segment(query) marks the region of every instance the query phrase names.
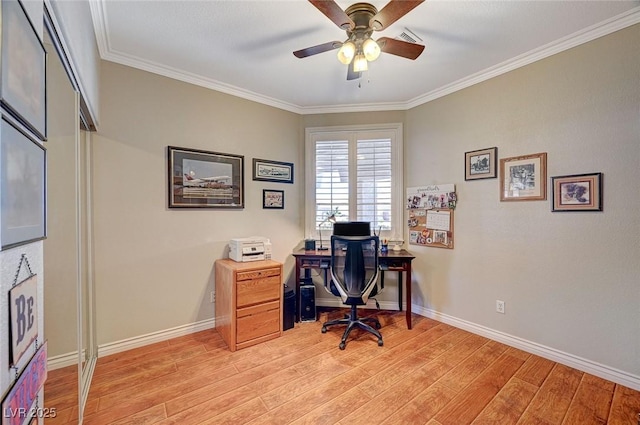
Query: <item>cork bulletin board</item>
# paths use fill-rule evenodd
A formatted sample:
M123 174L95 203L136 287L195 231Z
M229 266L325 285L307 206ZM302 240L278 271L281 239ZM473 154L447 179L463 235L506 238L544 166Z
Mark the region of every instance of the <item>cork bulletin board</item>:
M455 185L451 184L433 185L421 187L407 188L407 208L409 212L408 224L409 232L409 244L434 247L449 249L454 249L454 211L457 200Z

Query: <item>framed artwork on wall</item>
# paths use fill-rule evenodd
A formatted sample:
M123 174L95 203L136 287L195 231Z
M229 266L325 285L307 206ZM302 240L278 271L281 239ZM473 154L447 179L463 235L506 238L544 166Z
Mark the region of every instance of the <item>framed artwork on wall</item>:
M9 112L40 139L46 140L46 52L42 43L23 7L19 0L2 0L1 8L0 101Z
M168 208L209 208L240 209L244 208L244 156L169 146L168 151Z
M46 216L45 199L46 177L46 152L43 146L6 117L2 116L0 123L0 196L1 203L0 226L0 242L3 250L9 248L40 240L45 238Z
M263 209L284 209L284 190L263 190Z
M253 181L263 181L287 183L293 183L293 176L294 164L292 163L259 159L253 158Z
M559 176L551 177L552 191L552 212L575 211L603 211L602 192L602 173L591 173L589 174L582 174Z
M500 159L500 201L508 201L546 200L546 165L547 153L538 153L534 154Z
M471 151L465 153L465 180L472 180L496 178L497 176L497 147L493 147L480 150Z

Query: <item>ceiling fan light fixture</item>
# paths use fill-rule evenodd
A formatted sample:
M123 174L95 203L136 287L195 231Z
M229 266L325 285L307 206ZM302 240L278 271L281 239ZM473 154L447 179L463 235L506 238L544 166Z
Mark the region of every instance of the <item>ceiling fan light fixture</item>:
M372 38L368 38L368 39L364 41L362 47L364 55L368 61L375 61L380 55L381 51L380 47Z
M351 62L355 55L356 47L354 43L350 41L346 41L339 50L337 56L339 61L345 65L351 63Z
M353 63L353 71L357 73L357 72L361 72L369 70L368 69L368 62L364 54L360 53L359 54L355 56Z

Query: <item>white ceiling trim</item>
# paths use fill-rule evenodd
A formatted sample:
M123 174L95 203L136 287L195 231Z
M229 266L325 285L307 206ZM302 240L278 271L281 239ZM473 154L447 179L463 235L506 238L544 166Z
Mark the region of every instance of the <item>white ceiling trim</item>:
M106 17L104 10L105 2L90 2L93 23L100 55L102 59L143 70L177 80L200 86L238 97L292 112L300 113L299 106L285 102L234 86L185 71L122 53L112 49L108 37Z
M565 37L530 51L499 64L476 73L438 89L415 98L406 103L406 109L409 109L471 86L556 54L625 28L640 22L640 6L626 12Z
M105 1L90 2L92 18L99 51L102 59L143 70L170 78L207 88L252 101L303 115L310 114L407 110L532 63L638 23L640 23L640 6L563 38L525 53L507 61L405 102L389 103L335 105L324 106L304 107L286 102L182 70L153 62L147 61L113 50L108 39L106 16L104 11Z

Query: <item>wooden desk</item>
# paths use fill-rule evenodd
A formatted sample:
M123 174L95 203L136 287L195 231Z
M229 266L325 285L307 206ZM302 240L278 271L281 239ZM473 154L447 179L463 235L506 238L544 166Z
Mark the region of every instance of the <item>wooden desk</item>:
M402 280L402 273L405 272L406 302L406 318L408 329L412 329L411 312L411 262L416 257L404 249L399 251L390 250L386 253L379 253L379 267L381 271L381 278L384 283L384 271L398 271L398 297L399 311L403 311L402 300L403 287ZM309 250L299 249L292 253L296 260L295 274L296 290L295 288L296 300L296 321L300 321L300 292L301 270L305 270L305 278L310 279L308 272L312 269L329 269L331 264L331 250Z

